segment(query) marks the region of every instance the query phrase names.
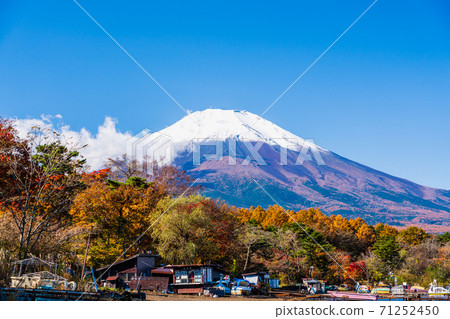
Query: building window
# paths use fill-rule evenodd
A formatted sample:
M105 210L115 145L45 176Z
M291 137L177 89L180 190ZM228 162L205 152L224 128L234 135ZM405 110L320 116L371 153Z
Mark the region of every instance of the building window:
M213 280L212 276L213 278L212 270L211 268L207 268L207 277L206 282L208 282L208 283L213 281Z
M197 283L202 283L202 273L200 269L196 269L194 275L194 282Z
M188 276L187 271L177 271L179 270L175 271L175 283L187 283L188 281Z

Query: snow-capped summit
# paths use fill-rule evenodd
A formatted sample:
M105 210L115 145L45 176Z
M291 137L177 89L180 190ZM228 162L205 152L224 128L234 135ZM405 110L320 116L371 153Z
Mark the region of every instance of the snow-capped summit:
M450 192L422 186L409 181L386 174L350 160L317 146L311 142L295 135L269 121L249 112L217 109L209 109L192 113L170 126L138 141L147 155L156 160L162 159L184 170L205 187L203 194L237 206L272 205L276 202L287 208L296 209L312 207L318 207L328 214L340 214L347 217L361 217L371 223L383 222L404 227L416 225L433 232L444 232L450 230Z
M172 125L158 132L154 133L155 136L162 135L168 136L174 145L175 149L180 150L181 145L187 146L188 142L203 140L210 141L225 141L230 139L234 139L242 141L261 142L271 145L277 145L288 149L297 150L305 146L311 146L311 142L301 138L267 120L247 111L215 109L208 109L191 113ZM327 151L315 145L314 146L322 151Z

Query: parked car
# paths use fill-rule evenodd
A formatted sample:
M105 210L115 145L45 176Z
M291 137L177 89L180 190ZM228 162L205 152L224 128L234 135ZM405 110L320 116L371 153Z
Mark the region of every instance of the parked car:
M233 295L250 295L252 291L251 283L246 280L240 279L235 279L233 283L232 282L231 293Z

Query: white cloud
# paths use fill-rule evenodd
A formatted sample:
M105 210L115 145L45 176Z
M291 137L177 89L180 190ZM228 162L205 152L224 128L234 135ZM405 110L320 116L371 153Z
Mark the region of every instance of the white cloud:
M59 123L55 123L51 120L55 118L60 120L63 117L59 114L55 116L42 115L40 119L13 119L14 124L22 138L26 136L33 126L37 126L44 128L58 131L66 138L80 145L88 145L81 150L81 154L86 158L88 163L92 169L101 169L108 158L114 158L126 153L126 143L133 136L128 132L122 133L116 129L117 121L110 117L106 117L103 124L98 126L97 132L95 135L83 127L80 131L70 130L70 126Z

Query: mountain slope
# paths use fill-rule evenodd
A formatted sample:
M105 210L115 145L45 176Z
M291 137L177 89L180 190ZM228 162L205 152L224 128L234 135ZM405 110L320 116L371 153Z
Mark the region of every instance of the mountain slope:
M184 169L192 176L198 178L205 187L205 194L237 206L266 206L275 204L271 198L257 186L254 180L261 184L279 204L287 208L298 209L310 207L318 207L328 214L339 214L349 217L359 216L372 223L385 222L400 226L418 225L430 231L438 232L450 230L450 192L419 185L404 179L398 178L370 168L340 156L299 137L260 117L245 111L209 109L204 111L193 113L174 124L148 137L149 140L165 140L164 145L170 145L172 155L169 161Z

